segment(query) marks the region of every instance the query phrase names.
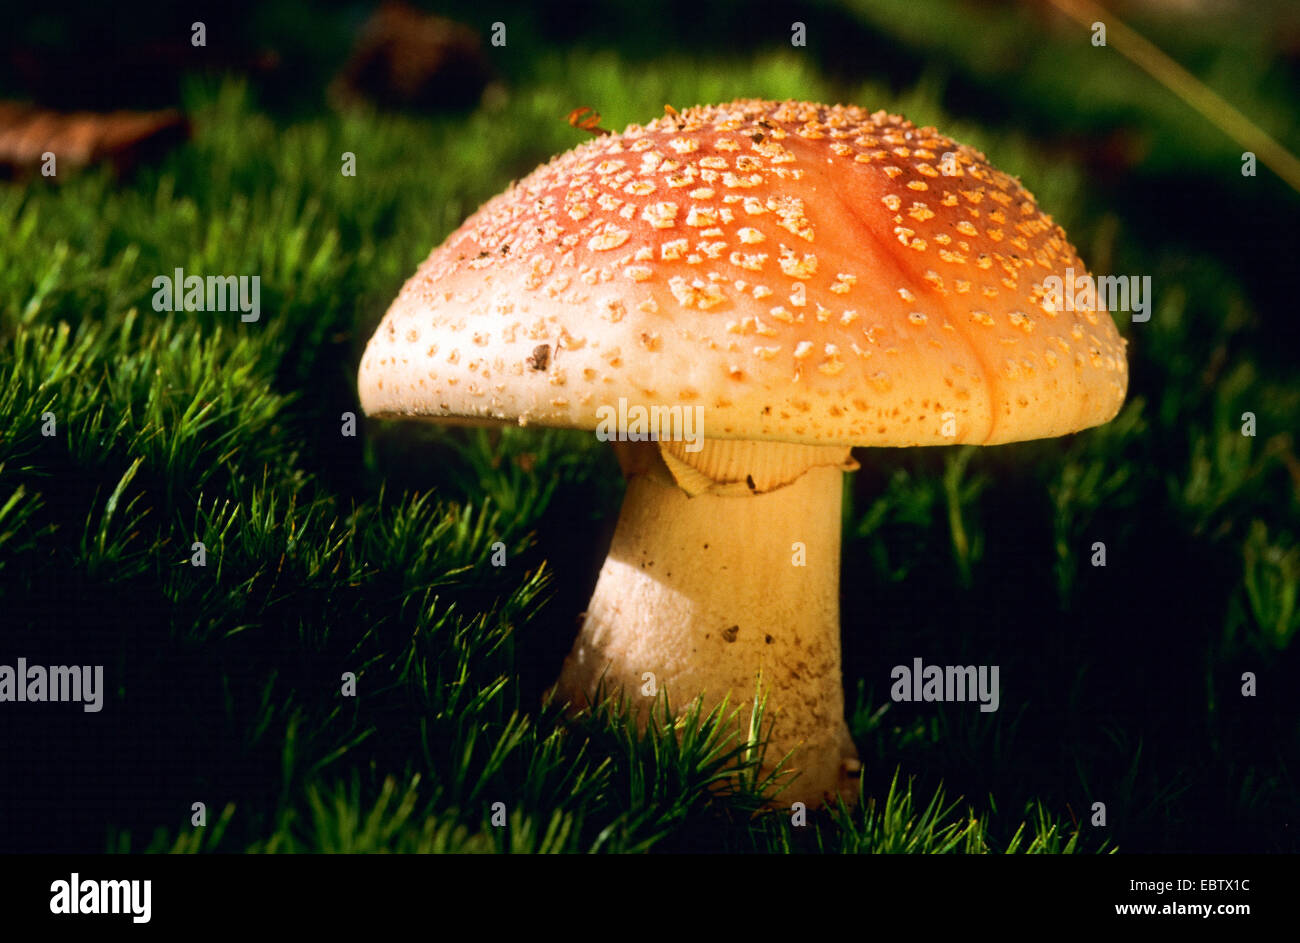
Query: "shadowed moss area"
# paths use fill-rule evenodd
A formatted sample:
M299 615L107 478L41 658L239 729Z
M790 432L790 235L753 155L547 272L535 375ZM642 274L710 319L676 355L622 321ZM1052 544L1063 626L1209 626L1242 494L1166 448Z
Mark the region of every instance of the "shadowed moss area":
M303 55L297 77L188 72L177 86L194 138L125 182L102 173L0 186L0 663L105 665L104 710L8 703L0 713L0 851L378 851L1099 852L1299 850L1300 752L1300 459L1293 292L1296 195L1268 173L1242 178L1239 148L1118 56L1106 59L1063 20L978 4L915 0L813 7L806 50L789 47L791 15L777 6L747 17L720 3L689 36L671 27L688 9L572 7L564 21L507 5L511 45L492 52L502 86L473 111L436 117L327 111L320 92L347 47L351 8L327 5L310 17L288 2L245 13L240 35ZM581 433L358 423L344 435L361 347L407 276L468 213L540 162L586 139L563 118L577 106L595 106L609 129L689 105L744 96L854 102L937 126L1023 180L1096 271L1151 275L1155 298L1148 323L1117 322L1130 343L1130 399L1112 424L1063 439L988 448L857 450L862 469L845 480L842 601L848 718L865 766L857 809L755 817L768 782L722 776L729 763L756 770L764 718L742 743L722 712L630 730L617 703L567 723L543 698L573 640L616 518L623 485L609 447ZM1271 46L1265 22L1137 25L1295 150L1295 58ZM1001 708L892 702L890 668L913 661L1000 666ZM152 279L176 270L261 276L261 315L154 311ZM192 803L206 803L208 826L191 827ZM191 566L194 541L206 545L206 567ZM1106 827L1092 826L1094 802L1106 803ZM355 673L357 697L340 694L346 672ZM340 174L343 153L355 154L356 176Z

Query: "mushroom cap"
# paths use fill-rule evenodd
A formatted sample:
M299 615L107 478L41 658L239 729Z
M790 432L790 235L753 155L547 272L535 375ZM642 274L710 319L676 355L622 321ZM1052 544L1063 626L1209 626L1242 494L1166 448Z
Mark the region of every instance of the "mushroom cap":
M395 299L363 355L358 381L362 406L372 416L526 423L594 430L620 399L644 407L701 406L704 436L863 446L991 444L1059 435L1109 421L1124 401L1127 383L1125 344L1106 310L1058 310L1052 298L1075 298L1075 282L1089 276L1071 243L1017 180L991 167L983 154L900 117L850 106L746 100L691 109L585 143L549 162L484 205L429 256Z

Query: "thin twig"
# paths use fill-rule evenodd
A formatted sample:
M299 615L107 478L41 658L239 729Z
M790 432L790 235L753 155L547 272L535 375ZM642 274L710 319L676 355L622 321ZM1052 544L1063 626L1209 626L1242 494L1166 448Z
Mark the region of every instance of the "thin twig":
M1105 22L1108 40L1119 53L1144 70L1248 151L1252 152L1290 186L1300 193L1300 160L1285 147L1233 106L1149 41L1093 0L1047 0L1056 8L1084 26L1091 27L1094 22Z

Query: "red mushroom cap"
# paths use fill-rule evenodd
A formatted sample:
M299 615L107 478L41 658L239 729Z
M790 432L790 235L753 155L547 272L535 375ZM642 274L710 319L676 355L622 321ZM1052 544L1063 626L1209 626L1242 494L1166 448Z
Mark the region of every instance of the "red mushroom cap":
M1123 402L1128 378L1124 343L1106 311L1056 310L1044 279L1059 277L1068 298L1087 270L1066 237L1017 180L991 167L983 154L897 116L846 106L746 100L689 110L587 142L544 165L478 210L434 252L406 284L367 347L358 380L363 406L370 414L597 428L597 410L622 398L647 406L701 405L709 438L765 439L847 445L991 444L1063 434L1110 420Z

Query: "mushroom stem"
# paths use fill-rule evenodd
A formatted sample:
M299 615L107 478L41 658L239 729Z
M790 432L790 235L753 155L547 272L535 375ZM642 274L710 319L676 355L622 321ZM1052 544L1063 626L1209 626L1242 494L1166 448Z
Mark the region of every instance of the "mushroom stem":
M588 704L602 678L608 691L625 690L635 706L642 726L654 701L646 673L654 675L654 692L667 691L673 709L683 710L701 693L706 711L728 694L744 726L760 679L773 725L766 755L767 771L789 751L794 753L785 766L800 773L773 801L782 806L798 800L815 807L838 792L851 802L857 791L857 755L845 722L840 653L839 582L842 473L852 466L848 448L708 440L694 456L675 443L631 445L619 451L629 483L617 527L577 640L564 665L557 688L575 707Z

